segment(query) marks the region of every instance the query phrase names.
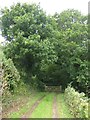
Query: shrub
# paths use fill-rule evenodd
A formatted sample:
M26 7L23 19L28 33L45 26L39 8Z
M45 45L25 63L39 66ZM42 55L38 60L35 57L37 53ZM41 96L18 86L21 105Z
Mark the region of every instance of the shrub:
M65 90L65 96L67 104L70 106L70 110L72 114L73 114L75 118L88 118L88 103L89 99L87 97L86 98L84 93L80 93L76 91L75 90L75 89L70 86L68 86Z
M3 71L4 69L3 81L2 79L3 91L4 94L4 90L8 89L10 92L14 92L14 88L17 87L18 83L19 83L20 77L19 73L14 65L12 60L10 59L6 60L8 59L3 59L2 66Z

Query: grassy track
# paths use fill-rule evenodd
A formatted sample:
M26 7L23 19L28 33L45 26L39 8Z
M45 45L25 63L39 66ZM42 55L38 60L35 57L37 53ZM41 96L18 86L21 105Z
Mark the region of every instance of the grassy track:
M52 118L52 111L53 103L54 93L51 93L47 95L39 105L32 114L31 117L32 118Z
M46 93L38 93L32 96L30 96L30 98L28 102L22 107L17 111L12 113L8 115L8 118L21 118L30 108L35 102L36 100L45 94Z
M60 94L52 93L45 92L42 92L38 93L34 93L36 94L32 96L32 94L28 100L29 101L16 111L11 113L11 114L8 115L8 118L22 118L22 116L23 116L30 111L31 111L32 106L36 103L38 99L39 99L43 96L46 95L40 102L32 112L30 116L30 112L28 115L29 118L53 118L53 107L54 103L53 102L56 95L56 103L57 102L56 106L57 105L56 107L58 115L58 118L73 118L73 116L71 115L68 107L64 100L64 94L60 93Z

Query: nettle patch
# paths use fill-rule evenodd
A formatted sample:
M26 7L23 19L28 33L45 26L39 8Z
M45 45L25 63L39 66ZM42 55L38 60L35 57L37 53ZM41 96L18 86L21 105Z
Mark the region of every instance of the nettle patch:
M68 86L65 90L65 95L67 104L70 106L70 110L72 114L73 114L75 118L88 118L88 104L89 100L87 97L86 98L84 93L79 93L76 91L75 90L75 89L70 86Z

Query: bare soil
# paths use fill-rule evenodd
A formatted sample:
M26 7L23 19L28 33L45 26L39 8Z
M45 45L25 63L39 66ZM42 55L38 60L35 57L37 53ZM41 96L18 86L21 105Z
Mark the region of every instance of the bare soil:
M54 97L53 104L53 116L51 117L55 118L59 118L58 115L57 102L57 92Z

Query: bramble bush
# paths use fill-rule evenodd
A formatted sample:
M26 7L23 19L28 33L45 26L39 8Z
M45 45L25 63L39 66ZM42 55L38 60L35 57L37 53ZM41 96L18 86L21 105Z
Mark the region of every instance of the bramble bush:
M67 103L70 107L70 110L72 114L73 114L75 118L88 118L88 104L89 100L86 96L85 98L85 94L83 93L84 92L80 93L76 91L75 90L75 89L70 86L68 86L65 90L65 98Z

